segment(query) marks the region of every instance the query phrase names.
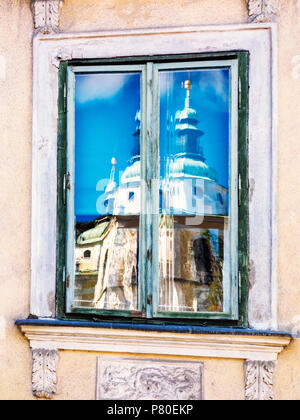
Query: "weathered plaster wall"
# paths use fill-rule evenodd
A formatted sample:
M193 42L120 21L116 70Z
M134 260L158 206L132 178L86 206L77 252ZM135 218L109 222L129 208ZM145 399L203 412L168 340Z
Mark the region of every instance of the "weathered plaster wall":
M204 24L239 23L247 20L247 11L244 0L143 0L103 0L100 2L97 0L65 0L64 6L62 12L61 27L63 31L77 31L111 29L139 28L165 26L195 25Z
M280 0L279 41L279 106L278 147L278 322L281 329L294 329L300 333L300 228L300 198L298 180L300 169L300 99L300 4L299 0ZM280 356L275 384L275 397L279 399L300 399L300 367L298 362L300 357L300 339L293 342Z
M0 0L0 119L1 123L0 136L0 236L0 283L1 287L0 298L0 399L14 398L18 399L31 398L30 387L30 360L27 343L14 326L14 320L19 317L28 316L29 296L30 196L31 142L31 98L32 76L31 72L32 64L31 46L32 30L32 20L28 1L20 0Z
M298 324L300 329L300 231L300 199L298 179L299 175L300 133L300 49L300 0L281 0L279 32L279 125L278 158L278 231L279 237L278 246L279 292L278 296L279 322L280 328L288 328L292 323Z
M14 326L14 320L29 316L29 295L30 267L29 263L30 225L30 171L32 63L31 49L32 21L28 0L0 0L0 119L1 123L0 138L0 267L0 399L31 399L30 357L28 343ZM299 45L300 31L300 0L280 0L279 41L279 87L278 192L279 244L278 264L279 276L278 303L279 327L284 329L300 323L300 227L300 197L298 184L300 147L299 137L300 127L300 49ZM61 18L61 30L66 31L77 31L164 26L232 23L246 22L247 10L243 0L65 0ZM58 370L58 391L56 399L94 399L95 391L96 353L61 352ZM243 399L243 364L241 360L232 361L205 359L205 398L210 399ZM296 339L289 348L280 355L275 383L275 397L279 399L300 399L300 342Z
M95 399L96 381L95 377L97 358L100 354L91 352L90 353L65 351L60 353L59 366L59 380L57 388L57 394L54 399L58 400L67 399L83 399L90 400ZM191 361L203 361L205 366L204 375L204 398L210 400L216 400L220 399L227 400L244 400L243 369L243 362L239 360L208 359L184 358L180 360ZM133 354L110 354L105 354L110 357L123 357L134 358ZM148 355L143 358L154 360L158 358L154 355ZM163 360L176 360L176 358L163 356ZM144 357L139 355L138 360ZM75 382L78 386L74 387Z

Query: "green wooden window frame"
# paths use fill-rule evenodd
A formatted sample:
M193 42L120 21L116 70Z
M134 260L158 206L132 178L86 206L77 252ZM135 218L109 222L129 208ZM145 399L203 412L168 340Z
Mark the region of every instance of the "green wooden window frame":
M59 125L57 154L58 158L57 223L57 317L64 319L107 319L117 321L125 318L133 322L178 323L185 323L201 325L220 325L247 326L248 249L248 71L249 55L247 51L238 52L149 57L120 58L105 60L61 61L59 72L59 90L58 107ZM231 67L231 73L231 132L236 131L236 136L230 136L230 190L231 219L234 226L230 228L231 236L231 258L230 295L227 311L222 313L206 312L158 312L158 247L152 245L158 242L158 202L159 196L156 183L151 183L152 179L159 178L158 152L159 148L159 100L158 77L160 70L210 68ZM139 287L139 311L89 309L72 307L73 268L74 264L73 249L69 244L74 243L73 223L74 209L73 177L74 171L74 82L76 72L102 72L126 71L137 71L141 73L141 156L141 171L144 182L142 188L142 206L140 218Z

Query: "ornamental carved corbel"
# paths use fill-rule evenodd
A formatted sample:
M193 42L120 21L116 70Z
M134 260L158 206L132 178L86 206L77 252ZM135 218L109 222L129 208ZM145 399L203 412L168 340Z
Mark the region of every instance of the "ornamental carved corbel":
M38 349L32 349L32 389L33 395L39 398L43 398L50 399L54 396L57 390L56 386L57 382L58 350Z
M247 0L249 16L249 22L257 23L262 22L270 22L275 21L278 15L279 11L279 7L278 0Z
M255 361L247 360L244 365L245 381L245 400L274 400L274 394L273 387L274 375L276 368L276 363L272 361Z
M49 34L54 32L58 32L59 28L59 20L60 8L62 7L64 0L31 0L31 7L33 15L34 27L36 33Z

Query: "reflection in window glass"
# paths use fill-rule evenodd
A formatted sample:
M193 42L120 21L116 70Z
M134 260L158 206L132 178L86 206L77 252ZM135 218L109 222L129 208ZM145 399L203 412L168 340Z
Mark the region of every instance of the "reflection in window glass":
M230 70L226 68L188 70L161 71L159 79L160 95L160 219L159 246L159 312L224 312L224 292L229 270L228 200L229 182L229 114Z
M75 81L75 226L75 307L84 307L111 310L138 310L138 249L140 198L140 73L77 73Z

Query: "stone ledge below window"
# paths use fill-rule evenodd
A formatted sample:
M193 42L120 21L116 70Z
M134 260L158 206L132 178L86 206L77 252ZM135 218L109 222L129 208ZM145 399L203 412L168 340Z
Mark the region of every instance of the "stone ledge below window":
M279 353L289 344L292 338L289 332L261 331L246 329L216 328L206 328L193 326L134 324L102 322L64 321L50 319L16 320L17 325L28 340L32 349L93 351L98 352L143 354L219 358L272 361L276 361Z

